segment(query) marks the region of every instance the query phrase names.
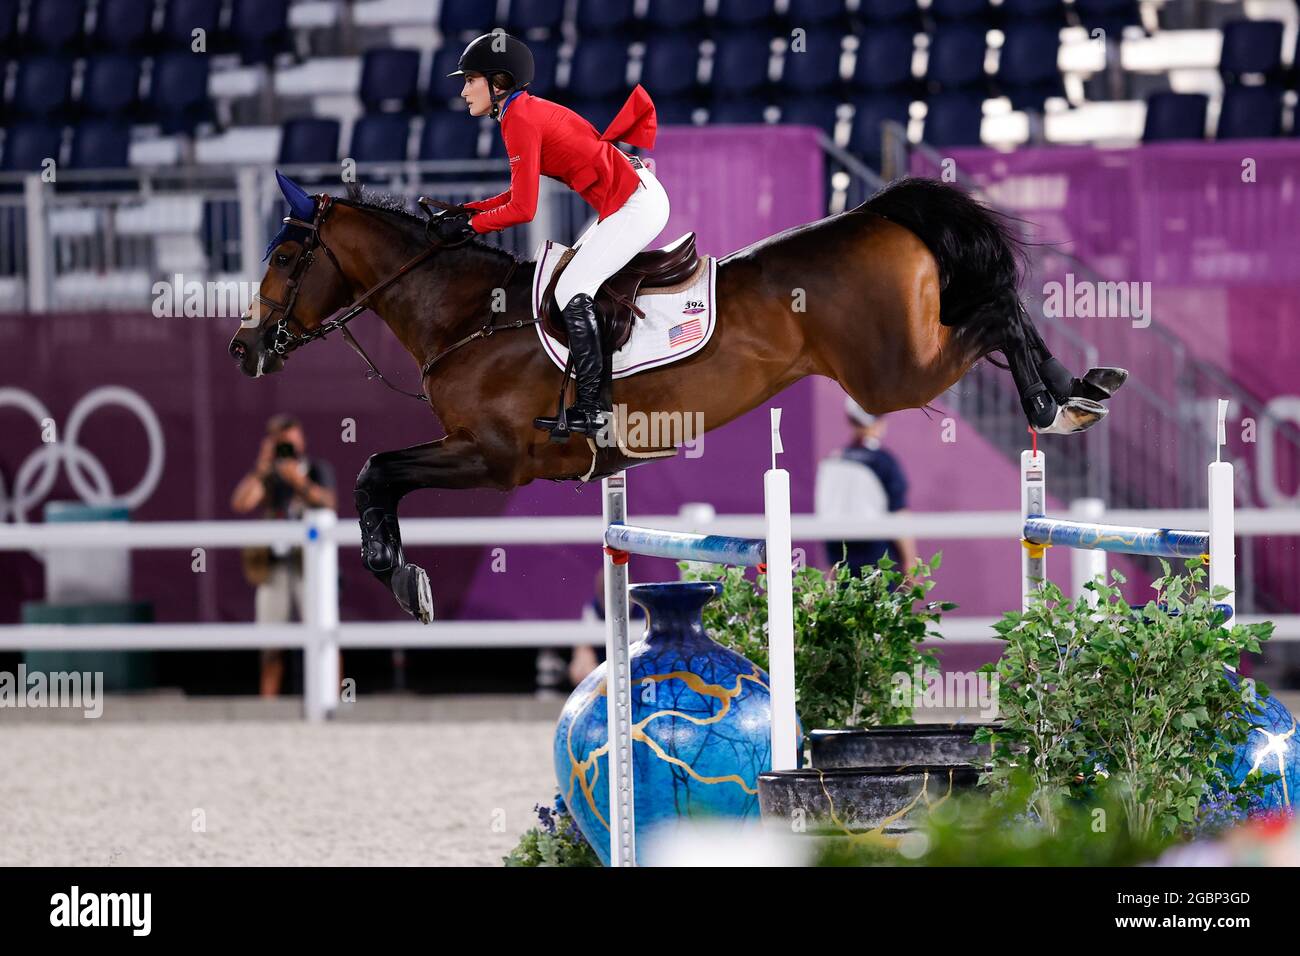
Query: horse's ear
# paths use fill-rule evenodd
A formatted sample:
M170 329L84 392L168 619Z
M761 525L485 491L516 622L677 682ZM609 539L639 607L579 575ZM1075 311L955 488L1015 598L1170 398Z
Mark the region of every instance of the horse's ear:
M349 182L346 186L346 195L349 200L355 202L360 202L362 199L363 189L362 185L356 182Z
M298 219L308 221L313 219L315 212L315 201L302 187L277 170L276 178L283 195L289 206L292 217Z

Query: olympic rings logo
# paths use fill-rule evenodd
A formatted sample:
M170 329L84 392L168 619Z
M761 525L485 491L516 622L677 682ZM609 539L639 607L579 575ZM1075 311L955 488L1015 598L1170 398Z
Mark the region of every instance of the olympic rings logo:
M121 386L102 386L89 392L74 406L61 433L56 430L53 441L45 441L25 459L16 472L12 497L7 492L0 477L0 521L11 519L16 523L26 523L29 511L47 496L55 483L62 465L66 465L70 483L82 500L91 505L118 505L134 509L148 499L159 483L165 456L165 443L159 419L149 403L135 391ZM96 410L107 405L118 405L134 413L144 428L149 446L149 458L143 477L128 493L115 494L103 463L76 442L86 419ZM13 387L0 387L0 409L12 406L26 411L42 431L53 418L44 404L29 392Z

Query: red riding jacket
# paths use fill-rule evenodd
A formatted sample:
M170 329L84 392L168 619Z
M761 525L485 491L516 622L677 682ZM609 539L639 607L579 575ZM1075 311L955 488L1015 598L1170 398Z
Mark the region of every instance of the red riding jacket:
M597 211L601 220L619 209L641 182L635 170L613 142L625 142L636 147L653 148L657 129L656 110L647 92L639 84L602 135L586 120L566 107L522 91L509 102L500 124L511 169L510 189L494 197L464 204L481 211L471 219L472 228L481 234L532 221L536 212L541 174L563 181Z

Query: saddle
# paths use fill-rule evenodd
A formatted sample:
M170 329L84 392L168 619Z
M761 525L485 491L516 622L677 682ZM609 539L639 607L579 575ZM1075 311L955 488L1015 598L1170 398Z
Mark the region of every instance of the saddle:
M662 249L643 251L635 256L621 269L602 284L595 297L595 308L607 354L624 346L630 336L635 318L645 316L634 302L639 291L674 286L691 277L701 265L695 244L696 236L692 231ZM568 339L561 312L554 295L557 281L577 250L571 249L563 254L544 292L540 309L540 317L544 330L567 347Z

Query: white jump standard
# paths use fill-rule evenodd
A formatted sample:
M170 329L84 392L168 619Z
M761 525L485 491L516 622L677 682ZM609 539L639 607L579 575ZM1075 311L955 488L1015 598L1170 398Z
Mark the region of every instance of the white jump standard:
M1225 437L1226 401L1219 402L1216 460L1208 466L1208 531L1161 529L1099 524L1046 517L1045 456L1041 451L1023 451L1021 455L1022 572L1022 609L1028 609L1032 591L1045 581L1046 549L1054 545L1093 551L1178 558L1204 557L1209 563L1208 580L1211 588L1221 585L1231 592L1218 605L1230 619L1235 609L1234 493L1232 464L1220 460ZM1099 554L1095 573L1105 574L1105 554Z
M776 454L782 451L779 434L780 409L772 409L772 467L764 474L766 538L758 539L664 531L627 525L626 472L602 480L605 554L606 659L611 866L630 866L635 864L635 818L632 751L628 581L627 558L629 554L766 569L767 580L772 769L794 769L798 763L795 713L792 551L789 474L776 466Z

